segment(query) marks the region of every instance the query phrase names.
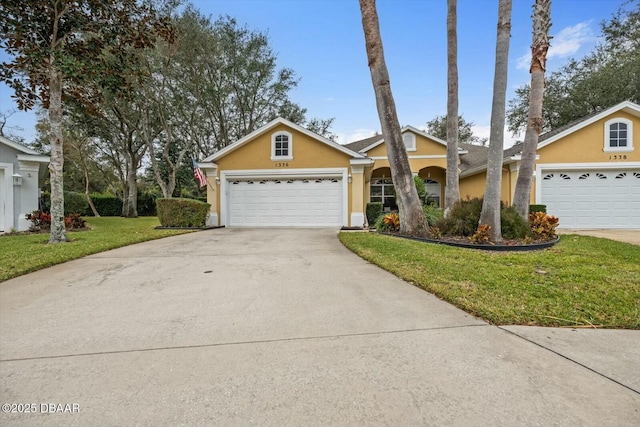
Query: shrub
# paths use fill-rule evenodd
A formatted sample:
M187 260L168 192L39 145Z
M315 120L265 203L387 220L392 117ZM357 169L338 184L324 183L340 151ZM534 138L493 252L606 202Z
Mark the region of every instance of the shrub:
M366 214L367 222L371 227L375 224L377 220L382 214L383 210L383 206L382 202L371 202L366 204Z
M400 218L398 213L393 212L388 214L384 215L383 220L386 226L388 231L395 232L399 231L400 227Z
M399 231L400 221L399 216L397 212L393 212L379 216L376 221L375 226L377 231L388 232L395 232Z
M490 242L490 238L491 226L484 224L480 224L477 229L475 233L470 237L471 242L475 244L486 244Z
M434 205L426 205L422 207L428 225L432 227L439 221L443 218L443 213L442 209L438 208Z
M514 207L501 208L501 228L502 236L506 239L520 239L529 236L531 232L529 224L516 210Z
M35 210L30 214L25 215L26 219L33 223L29 226L30 231L34 231L49 230L51 225L51 217L50 213L43 212ZM86 222L78 212L64 217L65 228L71 230L85 228Z
M170 199L158 198L156 202L158 217L162 226L167 227L205 227L206 221L210 206L210 204L190 199L174 198Z
M116 196L108 194L92 194L92 199L96 208L97 212L102 216L122 216L122 207L123 203L122 199Z
M450 212L449 217L440 219L436 224L440 228L443 235L451 235L472 237L478 230L479 222L482 209L483 200L479 198L468 198L453 205ZM521 217L513 207L504 207L501 203L501 226L502 236L507 239L518 239L527 237L530 233L530 227L526 220Z
M156 203L156 199L161 197L158 193L152 192L143 192L138 194L137 205L138 216L157 216Z
M86 227L86 222L79 213L74 213L69 215L69 216L65 218L65 226L70 229L81 229Z
M452 206L448 217L439 219L436 224L441 231L443 235L472 236L477 230L482 207L482 199L476 198L469 198L458 202Z
M529 215L529 221L531 233L535 239L548 240L555 238L557 235L555 230L559 224L559 220L557 217L548 215L543 212L537 212Z
M65 191L64 194L64 212L65 216L75 213L80 214L85 214L89 209L88 201L87 200L86 195L82 193Z
M542 204L533 204L529 206L529 213L543 212L545 213L547 212L546 207L546 205Z
M29 229L32 231L36 231L49 229L51 224L51 216L49 213L37 210L35 210L30 214L26 214L25 218L31 222Z
M414 177L414 182L418 195L419 198L422 204L425 204L427 193L425 184L422 178L421 178L417 175L415 176Z

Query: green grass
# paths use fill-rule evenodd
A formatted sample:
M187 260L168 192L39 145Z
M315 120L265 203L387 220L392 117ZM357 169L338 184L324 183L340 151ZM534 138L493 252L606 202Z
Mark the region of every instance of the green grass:
M157 230L153 228L160 225L156 217L143 217L131 219L115 217L102 217L98 218L85 218L91 231L72 232L66 233L71 242L59 244L48 244L49 234L24 234L4 236L0 237L0 282L34 271L88 255L136 243L185 233L189 231L177 230Z
M339 238L345 246L363 258L407 281L430 292L472 314L495 324L516 324L550 326L563 326L594 325L609 328L621 328L640 329L640 246L591 237L564 234L556 246L545 250L532 252L490 252L426 243L371 233L340 233Z

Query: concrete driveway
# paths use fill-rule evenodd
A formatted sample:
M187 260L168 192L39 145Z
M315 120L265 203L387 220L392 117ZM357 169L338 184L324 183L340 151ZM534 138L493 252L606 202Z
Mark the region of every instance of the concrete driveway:
M640 229L598 229L586 230L564 229L558 229L558 234L575 234L609 239L629 243L636 245L640 245Z
M519 327L501 328L486 324L351 254L336 238L336 229L218 229L149 242L103 253L0 283L0 399L3 404L0 425L474 425L640 425L640 336L638 331L582 331Z

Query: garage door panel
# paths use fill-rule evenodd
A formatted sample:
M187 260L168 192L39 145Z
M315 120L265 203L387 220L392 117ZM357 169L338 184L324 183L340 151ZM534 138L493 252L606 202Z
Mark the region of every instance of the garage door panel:
M560 217L560 228L640 228L640 172L630 170L614 171L590 170L588 171L557 171L543 173L541 183L541 203L547 205L547 213Z
M262 178L258 180L239 180L230 182L228 186L228 225L233 226L339 226L343 225L342 181L338 179L324 179L308 178L286 179Z

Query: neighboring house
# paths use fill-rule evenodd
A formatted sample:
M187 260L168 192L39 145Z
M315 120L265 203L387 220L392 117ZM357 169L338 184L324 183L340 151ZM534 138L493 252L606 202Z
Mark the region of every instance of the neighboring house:
M547 205L547 213L560 217L560 228L588 229L593 228L619 228L640 229L640 127L640 105L627 101L595 114L590 115L560 128L541 135L539 139L531 197L531 203ZM475 150L461 157L460 191L462 198L466 195L479 196L483 195L486 176L486 151ZM508 204L512 203L521 157L522 145L518 144L505 151L501 193L503 201Z
M369 201L382 202L387 210L395 207L395 197L384 140L378 135L342 146L326 139L280 117L206 159L200 165L206 173L208 182L207 199L212 204L209 225L242 226L343 226L358 227L364 225L366 205ZM531 203L546 204L548 212L559 217L561 228L640 228L640 150L635 148L640 142L640 106L627 102L540 136ZM442 207L446 180L446 142L407 125L402 132L412 172L425 181L429 201ZM460 192L462 197L483 196L486 177L487 148L461 143L459 152ZM511 204L520 162L521 144L505 150L501 194L505 204Z
M39 208L40 186L48 172L47 165L49 164L50 158L0 135L0 233L15 230L19 231L29 229L29 224L24 216Z

